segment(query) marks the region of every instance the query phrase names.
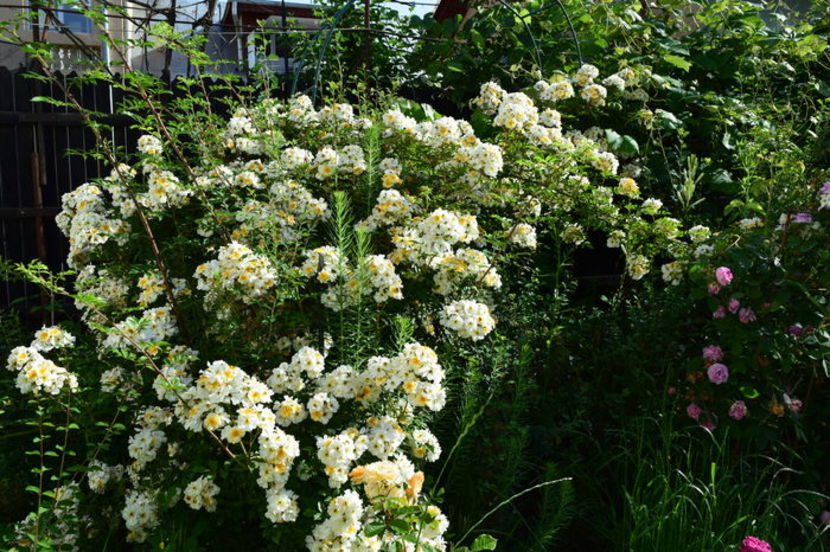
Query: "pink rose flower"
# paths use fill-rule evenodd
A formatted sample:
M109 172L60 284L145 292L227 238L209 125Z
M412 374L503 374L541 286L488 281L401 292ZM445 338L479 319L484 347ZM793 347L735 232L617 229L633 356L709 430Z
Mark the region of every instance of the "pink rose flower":
M702 355L703 359L708 362L712 363L721 361L724 357L724 353L720 346L715 345L713 346L707 346L703 348Z
M772 552L772 548L770 544L762 540L752 536L748 536L743 540L740 552Z
M713 432L717 429L717 425L710 419L708 419L703 422L699 425L704 428L708 430Z
M707 375L710 381L715 384L719 385L726 382L729 377L729 373L728 368L726 365L719 363L715 363L710 366L707 370Z
M667 390L667 394L671 396L672 396L676 395L677 391L675 387L669 387Z
M734 298L730 298L728 302L728 306L727 307L730 313L734 314L735 313L739 310L740 306L740 302L738 299Z
M748 410L746 405L744 401L738 400L733 403L730 407L728 413L731 418L737 421L742 420L746 415Z
M794 413L799 413L803 406L802 400L792 398L786 393L784 393L783 396L784 401L789 410Z
M730 268L724 266L720 266L715 271L715 278L717 282L720 286L726 286L730 284L733 279L733 274Z
M751 322L753 322L757 320L756 316L753 310L750 307L740 308L738 315L740 322L745 324Z
M820 515L820 522L824 525L830 525L830 511L823 511Z
M725 318L726 314L726 310L724 306L720 304L714 312L713 310L713 316L712 314L713 319L721 319Z
M708 293L712 295L716 295L720 292L720 288L721 289L719 285L715 283L712 283L708 284Z
M686 412L689 417L697 421L702 413L702 409L694 403L690 403L687 407Z

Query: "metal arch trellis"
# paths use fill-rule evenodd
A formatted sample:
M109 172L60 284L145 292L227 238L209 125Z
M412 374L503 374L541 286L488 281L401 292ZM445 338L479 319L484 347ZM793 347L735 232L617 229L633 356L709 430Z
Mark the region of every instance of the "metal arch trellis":
M577 57L581 65L584 63L578 38L575 28L570 17L570 15L561 0L553 0L544 4L539 8L527 14L528 17L541 13L554 5L558 5L566 21L574 44Z
M316 32L314 37L304 48L294 72L290 94L296 94L300 76L308 54L319 41L321 36L325 35L315 59L314 76L310 90L312 103L316 103L316 98L323 61L331 41L334 32L342 30L338 26L346 12L355 4L356 0L348 0L335 13L330 23L326 22L322 28ZM533 56L537 67L542 68L542 55L535 36L527 21L527 18L545 11L555 5L559 7L567 23L576 54L580 64L584 63L576 31L567 9L561 0L550 0L535 10L524 15L520 14L507 0L498 0L499 4L506 8L519 19L530 37L533 50Z
M554 0L547 2L537 9L524 15L521 14L509 4L508 0L497 0L501 5L506 8L521 21L526 31L530 37L533 48L534 58L537 67L542 68L541 53L536 38L527 22L527 18L542 12L555 5L558 5L564 16L568 25L571 36L574 43L576 53L579 60L580 64L584 63L576 32L569 14L561 0Z
M330 44L333 33L338 29L338 25L348 9L354 5L355 0L348 0L335 14L330 25L324 29L321 28L315 36L306 46L300 58L298 67L296 67L292 81L291 92L292 97L296 93L300 75L304 66L306 55L310 48L317 43L322 33L328 31L319 51L315 64L314 78L311 89L311 97L312 103L316 103L316 98L322 64L323 59Z

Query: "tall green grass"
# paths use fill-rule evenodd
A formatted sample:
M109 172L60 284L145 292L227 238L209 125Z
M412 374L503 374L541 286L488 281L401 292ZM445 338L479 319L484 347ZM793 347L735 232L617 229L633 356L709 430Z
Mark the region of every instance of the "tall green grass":
M619 452L608 460L616 465L623 502L611 521L608 535L616 550L633 552L702 551L712 552L738 550L741 540L749 534L770 542L776 552L795 551L823 551L829 549L816 520L822 496L814 492L796 488L800 474L777 458L761 455L744 455L732 442L725 428L712 433L701 428L675 428L669 416L661 419L644 418L637 421L634 428L623 434ZM797 462L797 457L791 452L782 452L790 461Z

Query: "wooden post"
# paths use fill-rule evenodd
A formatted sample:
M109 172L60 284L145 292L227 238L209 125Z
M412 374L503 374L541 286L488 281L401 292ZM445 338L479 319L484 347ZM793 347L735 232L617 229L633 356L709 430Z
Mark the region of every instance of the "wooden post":
M43 123L38 122L33 125L33 150L30 157L31 167L31 186L33 206L36 211L44 208L42 188L46 183L45 143ZM44 264L48 263L44 220L43 216L35 215L34 222L35 251L37 256ZM40 303L43 310L41 317L43 323L47 324L47 308L50 304L50 298L45 289L40 288ZM33 96L43 96L43 82L35 80L32 87ZM33 112L41 114L44 110L44 103L36 102L33 106Z
M36 151L31 153L30 159L32 175L31 182L31 188L33 200L33 206L35 210L39 210L43 209L43 201L41 185L44 168L40 156L40 152ZM35 248L37 257L41 260L47 262L47 253L45 237L45 229L43 216L39 213L43 211L35 211L34 220ZM36 126L36 132L42 131L42 128Z

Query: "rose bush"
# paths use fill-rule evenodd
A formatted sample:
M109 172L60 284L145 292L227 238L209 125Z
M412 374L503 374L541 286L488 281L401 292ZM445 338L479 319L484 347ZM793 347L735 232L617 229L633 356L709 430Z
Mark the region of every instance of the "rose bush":
M805 186L813 191L808 203L792 203L791 210L771 220L750 217L738 220L718 233L708 254L690 267L692 296L705 303L710 315L701 332L711 344L703 349L702 360L690 361L686 378L685 398L707 408L704 419L714 426L731 418L741 431L762 445L779 440L788 440L791 426L803 439L819 425L804 422L809 410L821 419L823 412L818 396L828 372L827 290L830 271L826 246L829 239L827 218L828 184L809 184ZM707 371L708 381L702 376L701 367ZM715 390L710 384L726 384ZM785 418L791 419L794 425L784 423Z
M491 308L502 287L502 268L527 262L521 252L537 248L537 227L574 246L585 241L587 229L605 230L628 253L630 276L641 279L657 251L692 249L678 220L666 217L658 200L640 201L635 179L620 175L618 157L608 150L608 134L598 128L564 129L554 103L578 92L589 107L602 100L596 72L588 65L573 76L541 81L529 95L486 84L477 103L490 119L480 138L467 121L434 115L417 120L395 107L384 110L335 102L318 110L302 95L285 102L264 98L235 101L230 119L179 113L166 120L150 101L136 157L128 164L113 151L111 175L65 194L58 224L70 242L68 265L77 272L73 291L46 277L35 265L21 269L31 279L74 298L85 326L76 337L61 327L43 327L30 345L14 348L7 363L21 393L32 396L41 424L65 411L60 475L36 488L41 507L18 526L20 543L54 542L72 549L103 535L101 521L80 514L90 505L119 509L127 541L164 543L173 525L201 515L215 515L226 524L255 519L267 541L314 551L402 549L444 550L447 525L421 468L441 457L441 445L429 429L430 417L447 403L447 381L464 376L451 353L456 344L484 341L497 325L498 313ZM454 372L449 373L434 348L443 345ZM85 440L88 450L69 450Z

